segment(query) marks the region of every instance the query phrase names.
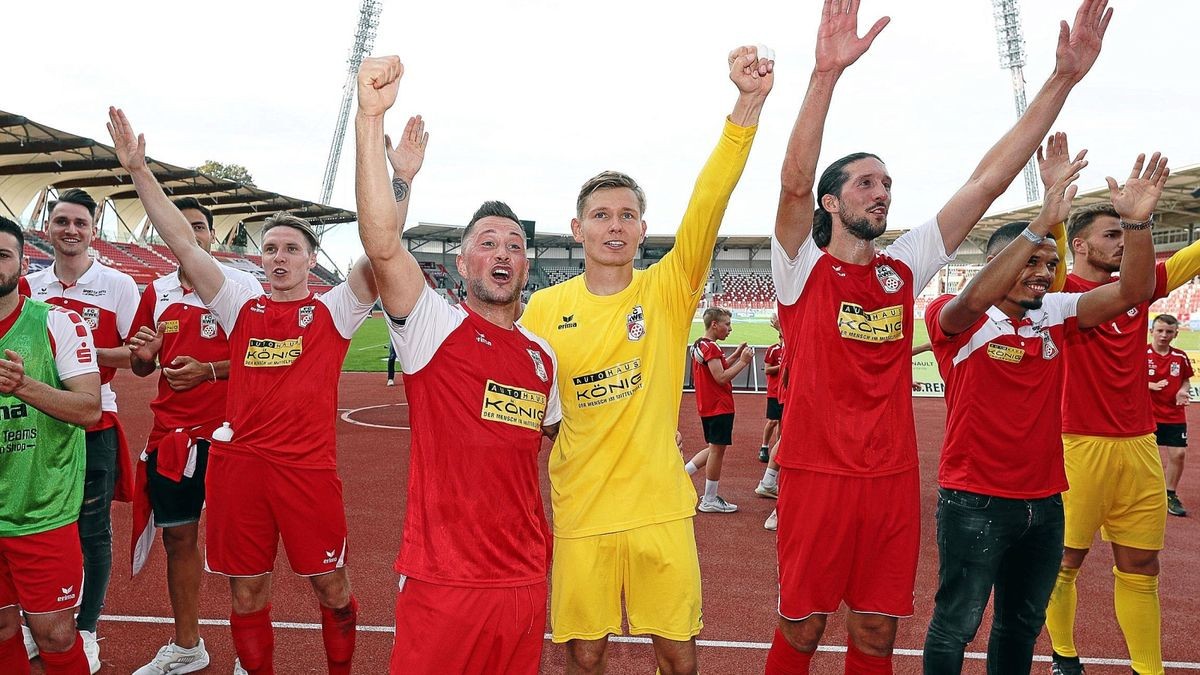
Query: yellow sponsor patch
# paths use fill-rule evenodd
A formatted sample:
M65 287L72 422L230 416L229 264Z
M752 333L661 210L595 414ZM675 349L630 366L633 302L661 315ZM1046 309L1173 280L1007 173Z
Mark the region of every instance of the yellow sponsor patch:
M303 336L287 340L250 339L244 362L246 367L271 367L288 366L295 362L302 354L302 344Z
M860 305L843 301L838 315L838 326L841 337L872 343L880 343L901 340L903 336L904 309L902 304L867 312Z
M488 380L486 384L481 412L481 418L485 420L499 422L532 430L540 429L544 418L547 399L542 393L502 384Z
M990 358L1010 363L1020 363L1025 354L1025 350L1021 348L992 343L988 345L987 353Z
M641 371L640 359L634 359L597 372L573 377L571 382L574 386L576 403L579 408L593 407L629 398L642 388L643 378Z
M178 333L180 329L179 322L178 320L168 320L162 322L162 333L167 334L174 333Z

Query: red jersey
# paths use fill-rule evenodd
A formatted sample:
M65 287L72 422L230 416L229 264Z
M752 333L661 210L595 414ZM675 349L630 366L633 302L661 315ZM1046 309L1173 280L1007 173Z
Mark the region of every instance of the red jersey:
M728 369L729 365L720 346L714 341L706 337L699 337L690 350L692 358L691 367L699 416L706 417L735 413L731 381L723 384L717 382L710 369L709 361L719 360L723 368Z
M941 375L946 384L947 424L939 471L939 484L943 487L1010 499L1042 499L1065 491L1068 487L1063 460L1060 407L1065 371L1063 352L1068 324L1073 324L1079 293L1053 293L1046 295L1040 309L1027 311L1022 319L1012 319L994 306L962 333L947 336L938 324L941 311L954 296L945 294L930 303L924 318Z
M783 439L776 460L783 467L854 476L877 476L898 473L917 466L916 442L911 400L911 348L914 297L951 257L946 254L936 219L907 232L865 266L843 262L817 247L811 236L801 245L796 258L791 260L776 240L772 245L772 271L779 302L779 317L790 363L801 364L788 370L781 435Z
M336 444L335 427L338 387L342 364L353 333L369 315L374 303L360 301L345 281L321 296L312 295L300 300L279 302L227 279L208 306L229 336L230 369L225 417L234 432L232 442L212 444L212 453L254 454L272 462L304 468L336 468Z
M132 325L131 334L144 326L153 329L163 323L163 336L158 358L162 367L169 367L176 357L187 356L202 362L226 361L230 358L227 336L214 314L210 312L193 290L182 286L176 272L157 279L145 288ZM208 438L210 433L225 420L226 380L206 381L186 391L174 391L169 385L166 378L160 374L157 397L149 403L153 416L153 425L147 443L147 448L155 448L165 434L176 429L186 429L194 437ZM228 280L241 284L253 292L261 293L261 284L249 273L224 265L219 265Z
M87 271L73 284L64 285L57 277L55 265L31 273L22 279L20 292L34 299L69 309L82 317L91 330L95 349L121 347L128 338L138 303L138 289L131 276L106 266L98 260L93 260ZM100 366L102 411L113 414L117 412L116 396L110 385L117 369ZM90 431L111 427L114 421L103 419Z
M1156 287L1152 299L1099 326L1081 330L1073 329L1067 334L1068 347L1066 351L1067 375L1063 401L1063 433L1095 436L1130 437L1153 433L1156 428L1141 358L1146 342L1150 303L1167 295L1165 262L1156 265ZM1066 277L1064 291L1081 293L1115 281L1115 277L1103 283L1092 282L1071 274Z
M1176 404L1176 396L1185 381L1194 375L1189 356L1183 351L1170 346L1168 353L1163 355L1155 351L1152 345L1148 345L1146 350L1149 382L1166 380L1167 384L1163 389L1156 391L1151 390L1150 395L1155 422L1166 424L1187 424L1185 408Z
M522 586L546 580L551 540L539 485L538 462L543 426L557 423L562 417L555 379L557 364L549 344L520 326L506 330L473 313L465 304L452 306L427 286L408 317L389 320L392 341L402 365L411 429L408 494L401 548L395 563L395 571L430 583L472 587ZM486 477L469 468L487 465Z
M766 351L764 357L764 366L782 366L784 357L784 347L783 343L778 343L769 347ZM780 385L781 379L782 369L774 374L766 374L767 390L767 396L772 398L781 399Z

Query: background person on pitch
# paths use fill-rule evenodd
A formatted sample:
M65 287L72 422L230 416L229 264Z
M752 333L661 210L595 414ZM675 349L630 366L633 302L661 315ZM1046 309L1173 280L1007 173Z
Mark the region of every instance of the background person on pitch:
M783 339L779 326L777 313L772 313L770 323L777 333L777 342L768 347L764 355L764 369L767 385L766 421L764 426L762 444L759 450L759 462L767 463L770 458L770 449L774 446L783 410L779 392L780 374L785 353Z
M737 505L728 502L717 494L725 450L731 444L735 413L732 380L754 361L754 350L742 342L727 359L717 342L725 339L732 333L731 312L724 308L710 307L702 315L706 334L696 340L690 349L692 374L697 406L707 446L685 465L690 476L701 467L705 468L706 482L697 510L707 513L731 513L737 511Z
M1187 420L1184 407L1190 404L1190 379L1194 373L1187 353L1170 345L1178 334L1179 320L1172 315L1160 314L1153 320L1151 328L1151 341L1147 348L1149 386L1156 425L1156 439L1161 453L1166 456L1165 476L1168 514L1178 516L1186 516L1188 512L1177 495L1177 487L1183 471L1187 447Z

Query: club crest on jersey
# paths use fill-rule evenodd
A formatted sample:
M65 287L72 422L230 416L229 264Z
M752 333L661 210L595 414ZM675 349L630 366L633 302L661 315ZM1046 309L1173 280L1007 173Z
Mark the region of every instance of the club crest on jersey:
M1179 377L1181 373L1181 368L1179 363L1174 362L1170 364L1170 375L1173 377Z
M541 356L540 352L532 349L527 349L528 352L534 364L536 373L541 381L546 382L548 381L548 374Z
M214 339L217 335L217 321L215 315L208 313L201 316L201 337L208 339Z
M627 316L627 339L631 341L639 341L645 336L646 332L645 316L641 305L636 305Z
M90 329L94 331L98 328L100 316L100 309L93 307L86 307L88 308L83 308L81 313L82 317L88 325Z
M904 281L895 270L890 266L886 264L881 264L875 268L876 277L884 291L890 294L898 292L903 287Z
M298 314L298 323L300 328L305 328L312 323L314 315L314 305L307 305L300 308Z
M1042 356L1044 360L1053 360L1059 353L1059 349L1051 337L1049 330L1044 329L1040 331L1040 336L1042 340Z

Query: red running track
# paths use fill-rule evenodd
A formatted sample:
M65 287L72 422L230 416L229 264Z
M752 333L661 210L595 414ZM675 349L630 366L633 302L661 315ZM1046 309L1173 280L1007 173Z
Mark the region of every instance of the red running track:
M735 442L727 457L720 493L741 507L735 515L698 514L695 522L704 582L705 624L700 651L702 671L711 674L762 673L776 617L776 566L773 534L761 528L774 503L752 493L764 469L757 460L765 398L739 394ZM384 388L384 374L344 374L340 388L341 406L357 424L339 421L339 454L350 528L349 570L361 608L355 672L385 673L390 646L395 576L390 567L398 546L405 496L407 432L390 428L408 423L402 386ZM128 547L129 505L115 505L114 575L100 629L104 675L128 674L149 660L171 634L165 580L165 555L158 544L145 571L130 580ZM1195 672L1200 665L1200 575L1200 517L1169 518L1161 584L1164 654L1167 660L1191 665L1167 672ZM946 413L942 399L914 400L923 480L923 546L917 583L915 617L901 622L894 667L898 673L920 673L919 651L931 609L937 565L933 521L937 461ZM316 603L307 582L290 574L282 549L274 578L274 620L302 625L276 629L276 671L282 673L326 673ZM1081 573L1077 643L1084 658L1126 659L1124 646L1112 609L1111 552L1098 544ZM154 393L152 379L140 380L123 371L115 384L131 446L139 449L149 429L148 402ZM609 673L654 673L652 648L643 642L611 644ZM229 614L228 585L222 577L204 575L200 616L221 623ZM202 625L202 633L212 657L211 673L231 673L234 654L226 625ZM680 424L688 456L704 445L692 395L684 395ZM1181 484L1180 497L1200 513L1200 466L1193 466ZM814 660L813 673L842 673L842 653L822 652ZM541 672L563 673L562 648L547 642ZM824 642L834 648L845 644L844 623L836 615L830 621ZM1089 674L1129 673L1127 665L1089 665ZM984 652L988 627L986 621L970 651ZM475 466L462 469L477 472L481 481L488 479L486 456ZM984 673L983 661L973 658L963 672ZM1200 427L1200 410L1188 411L1194 429ZM1036 653L1050 654L1044 635ZM1035 663L1034 672L1048 672L1048 665ZM543 492L549 489L543 473Z

